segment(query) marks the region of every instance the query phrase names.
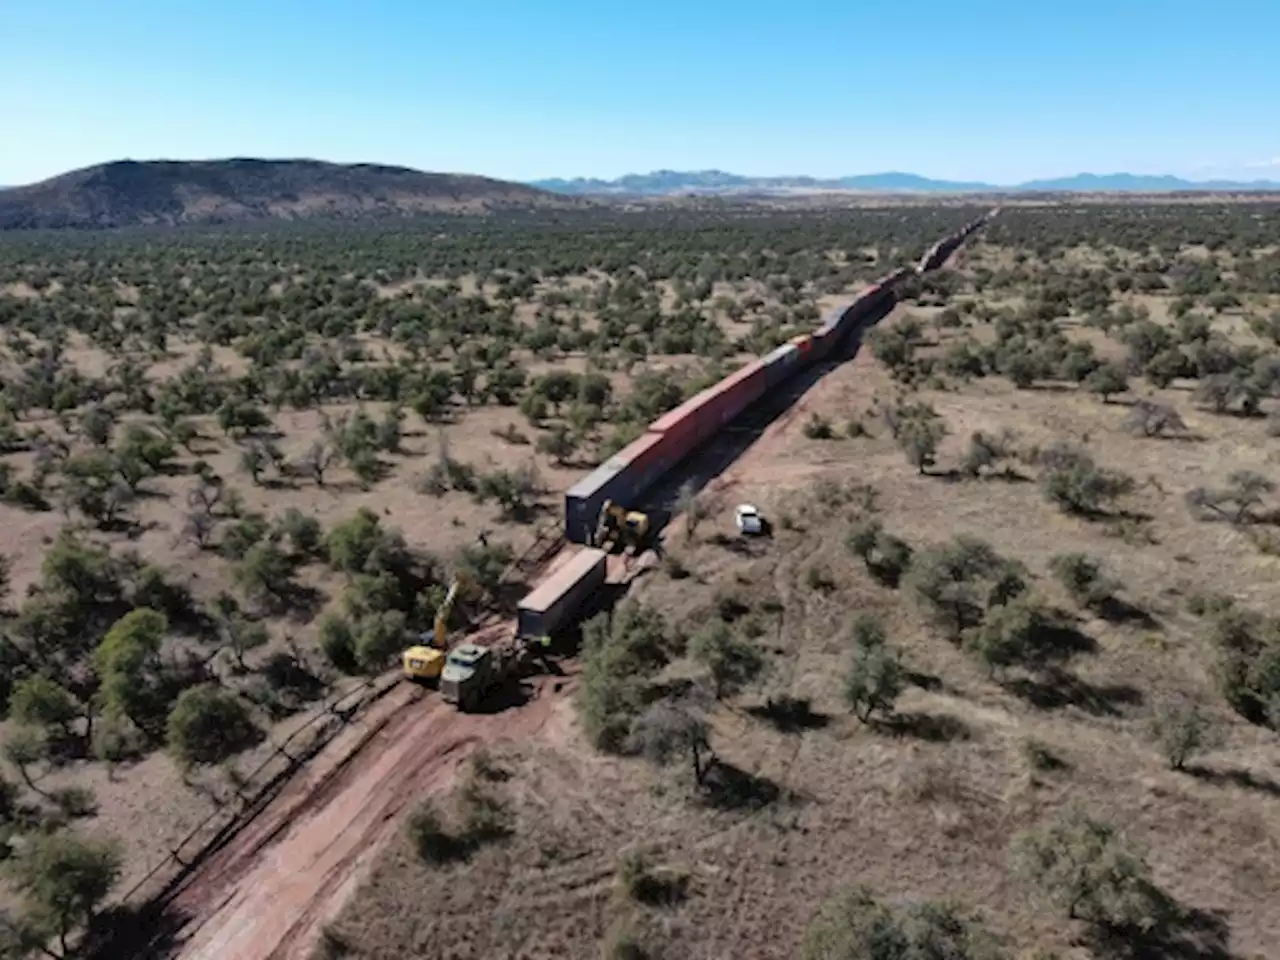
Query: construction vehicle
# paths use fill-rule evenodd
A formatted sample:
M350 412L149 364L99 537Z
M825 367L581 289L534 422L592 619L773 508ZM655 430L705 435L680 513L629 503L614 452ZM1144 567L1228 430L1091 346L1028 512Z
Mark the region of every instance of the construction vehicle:
M444 599L437 609L432 632L423 634L419 637L420 643L403 650L402 665L404 676L414 682L432 683L439 682L448 648L448 624L455 605L461 593L473 594L476 589L474 582L465 574L460 571L454 575Z
M438 683L442 672L445 660L445 651L429 643L410 646L403 651L402 664L404 677L413 682L428 684ZM433 641L435 636L425 632L419 639Z
M614 543L621 543L624 549L629 546L634 554L639 554L647 544L650 530L650 523L648 515L639 511L630 511L610 499L603 502L597 527L595 542L596 546L610 552Z
M450 652L445 660L439 683L443 699L463 712L473 710L493 691L520 674L530 659L531 645L547 646L548 640L544 637L534 638L517 638L509 645L491 647L468 641L460 644Z

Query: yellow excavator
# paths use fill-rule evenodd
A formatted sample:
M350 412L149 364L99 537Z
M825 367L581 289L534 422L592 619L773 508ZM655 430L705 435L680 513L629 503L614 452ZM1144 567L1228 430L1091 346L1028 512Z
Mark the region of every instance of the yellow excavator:
M610 552L613 543L621 543L625 549L629 545L635 554L641 553L648 541L650 530L650 523L648 515L639 511L631 511L607 499L602 505L594 543L599 548Z
M419 639L431 638L429 643L411 646L404 650L402 655L404 676L411 681L423 683L438 683L448 650L448 623L460 592L473 593L476 585L465 573L456 572L444 599L437 610L432 635L423 634Z

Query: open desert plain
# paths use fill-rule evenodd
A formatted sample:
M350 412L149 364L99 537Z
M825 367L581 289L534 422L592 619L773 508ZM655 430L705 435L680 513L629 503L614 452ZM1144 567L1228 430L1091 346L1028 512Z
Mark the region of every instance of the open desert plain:
M1092 200L1008 204L936 270L908 277L879 321L723 430L642 504L662 526L649 550L610 561L611 596L517 685L470 714L398 676L401 651L432 625L455 574L476 585L447 624L454 642L508 631L513 604L556 563L566 489L692 395L800 334L997 201L896 204L602 203L352 222L264 222L0 234L0 696L3 706L1 945L13 955L259 960L852 959L1280 958L1280 206L1270 200ZM738 504L758 506L766 534L742 537L733 520Z

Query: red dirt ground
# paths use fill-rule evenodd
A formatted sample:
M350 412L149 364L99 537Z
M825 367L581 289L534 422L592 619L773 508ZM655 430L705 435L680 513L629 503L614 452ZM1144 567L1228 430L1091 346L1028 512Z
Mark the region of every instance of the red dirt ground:
M566 685L563 678L539 678L531 700L521 708L488 715L464 715L435 696L409 686L396 690L343 734L251 824L207 863L173 901L174 910L192 918L178 934L176 956L189 960L300 960L310 956L319 932L364 877L406 810L424 797L448 788L457 767L479 744L535 735L550 715L551 704Z

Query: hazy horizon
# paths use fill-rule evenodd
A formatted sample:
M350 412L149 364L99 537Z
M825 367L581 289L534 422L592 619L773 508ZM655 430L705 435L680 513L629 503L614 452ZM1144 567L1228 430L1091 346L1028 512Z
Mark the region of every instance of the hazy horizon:
M357 8L331 0L282 0L267 7L238 0L172 15L172 6L155 0L125 0L112 6L67 0L57 4L11 3L5 14L11 34L22 38L0 65L0 115L18 135L0 156L0 184L15 186L116 159L308 158L389 164L523 181L717 169L747 176L837 177L888 172L1006 185L1091 172L1249 181L1280 178L1280 81L1268 40L1280 29L1280 6L1258 0L1234 0L1209 8L1183 0L1118 5L1086 0L1066 8L1029 9L1010 0L981 0L961 8L935 0L917 0L907 24L898 5L872 1L856 9L827 0L787 5L785 19L761 2L684 5L658 0L640 16L571 0L550 0L537 6L492 0L428 8L402 0L380 0Z

